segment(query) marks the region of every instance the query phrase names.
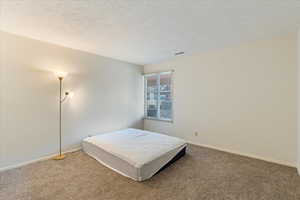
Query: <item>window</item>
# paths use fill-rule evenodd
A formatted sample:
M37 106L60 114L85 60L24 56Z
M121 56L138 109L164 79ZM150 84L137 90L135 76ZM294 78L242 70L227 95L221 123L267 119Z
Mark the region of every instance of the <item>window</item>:
M145 86L145 118L151 119L155 119L168 121L172 121L173 116L172 107L173 107L172 102L172 72L163 72L159 73L149 74L144 76Z

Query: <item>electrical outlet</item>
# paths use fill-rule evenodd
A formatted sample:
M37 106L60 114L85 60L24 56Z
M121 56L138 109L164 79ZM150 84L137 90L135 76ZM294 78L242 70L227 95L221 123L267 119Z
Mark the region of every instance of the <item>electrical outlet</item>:
M194 132L194 135L197 136L198 136L198 132Z

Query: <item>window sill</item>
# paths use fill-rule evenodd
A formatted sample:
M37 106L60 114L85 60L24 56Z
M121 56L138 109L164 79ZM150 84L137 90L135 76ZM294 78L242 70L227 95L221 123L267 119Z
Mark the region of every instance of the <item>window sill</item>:
M173 123L173 120L169 119L164 119L154 118L144 117L144 120L149 120L158 121L170 123Z

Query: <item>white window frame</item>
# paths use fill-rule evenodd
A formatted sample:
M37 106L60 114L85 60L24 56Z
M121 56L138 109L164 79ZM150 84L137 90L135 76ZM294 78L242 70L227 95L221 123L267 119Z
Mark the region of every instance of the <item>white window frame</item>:
M174 70L170 70L172 71L165 71L152 73L148 73L144 74L144 113L144 119L154 120L161 121L169 122L173 122L174 114L174 110L173 91L173 76ZM171 77L170 94L170 99L172 103L171 112L172 119L162 118L160 116L160 74L171 73ZM146 77L149 76L155 76L153 75L157 76L157 84L158 88L157 103L158 104L157 109L158 107L157 113L157 117L148 117L147 114L147 106L148 108L147 101L147 81Z

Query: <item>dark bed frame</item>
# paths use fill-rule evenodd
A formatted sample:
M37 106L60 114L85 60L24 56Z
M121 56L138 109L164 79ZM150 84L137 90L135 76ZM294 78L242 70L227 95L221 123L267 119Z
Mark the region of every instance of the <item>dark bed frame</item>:
M154 176L158 174L162 171L168 167L173 163L182 157L186 154L186 147L184 147L180 152L175 155L175 157L174 157L167 163L158 171L154 174Z

